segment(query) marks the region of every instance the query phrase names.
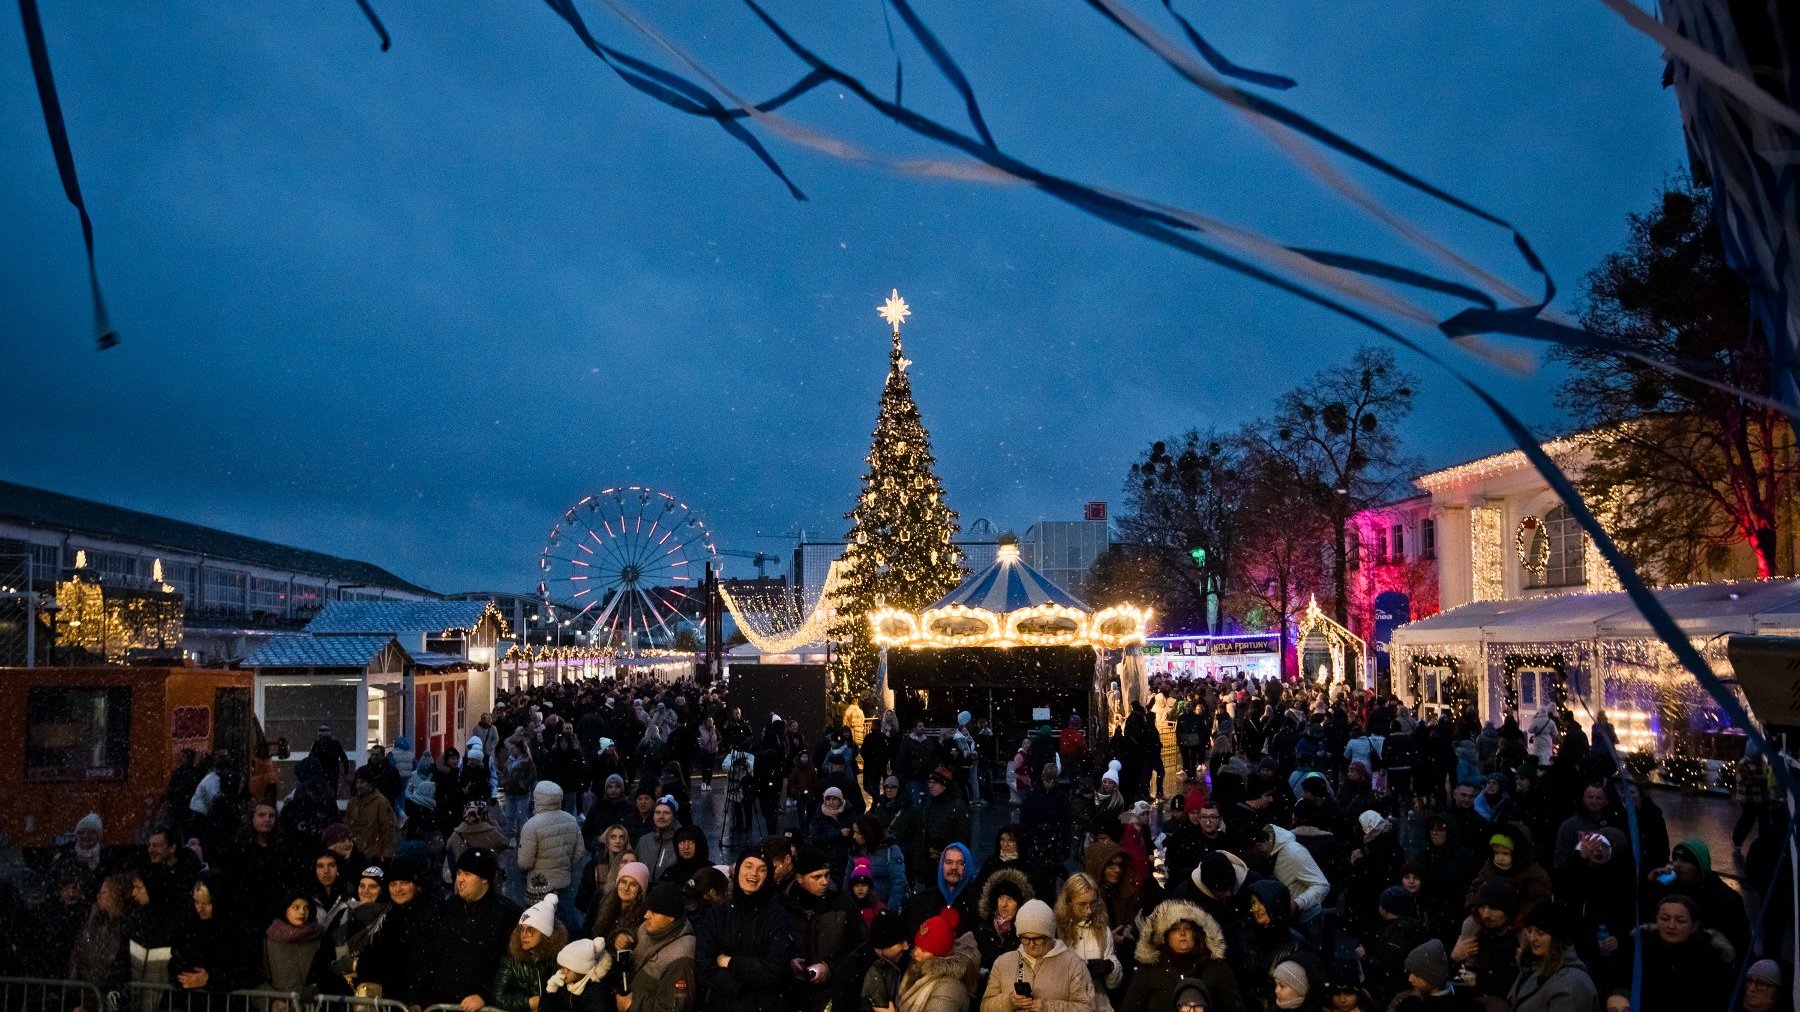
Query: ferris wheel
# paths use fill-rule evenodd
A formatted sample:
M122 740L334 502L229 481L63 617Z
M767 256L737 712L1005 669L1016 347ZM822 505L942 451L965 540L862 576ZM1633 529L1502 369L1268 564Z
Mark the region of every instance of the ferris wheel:
M694 634L705 612L704 589L708 568L718 556L707 526L687 505L669 494L642 486L608 488L585 497L565 511L549 533L539 559L541 576L538 588L551 613L589 646L609 648L625 656L676 650L678 635Z

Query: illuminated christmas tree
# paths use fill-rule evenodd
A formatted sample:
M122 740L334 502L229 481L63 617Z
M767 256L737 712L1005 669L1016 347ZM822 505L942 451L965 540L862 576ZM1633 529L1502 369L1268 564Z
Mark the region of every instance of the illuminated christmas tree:
M890 362L860 496L851 513L839 591L829 604L836 611L828 630L836 649L832 662L833 685L860 699L867 698L874 683L878 656L867 615L881 606L920 611L956 587L965 575L953 537L960 529L956 512L947 505L927 433L913 398L899 331L910 311L895 291L878 312L892 327Z

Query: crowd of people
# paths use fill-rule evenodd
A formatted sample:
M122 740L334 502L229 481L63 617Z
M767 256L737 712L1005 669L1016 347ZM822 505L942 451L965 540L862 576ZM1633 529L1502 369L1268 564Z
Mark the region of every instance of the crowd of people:
M325 725L283 798L249 799L226 761L184 763L132 847L106 847L98 815L83 817L32 885L1 896L0 974L83 980L110 994L138 985L212 994L253 987L302 997L348 994L477 1012L806 1010L810 1012L1167 1012L1438 1012L1646 1012L1791 1008L1781 961L1747 958L1756 942L1744 897L1721 879L1702 840L1671 841L1656 802L1623 774L1604 715L1588 732L1565 711L1483 725L1470 714L1417 716L1390 696L1245 681L1162 682L1114 728L1086 728L1080 715L1023 733L1009 763L994 728L966 712L936 731L852 704L815 738L776 715L752 724L723 687L641 679L565 683L505 694L461 747L419 754L402 738L356 767ZM1734 839L1756 864L1785 840L1783 809L1752 788ZM1005 806L991 839L974 839L974 809ZM717 823L696 817L695 796L716 792ZM1164 768L1169 734L1181 768ZM1767 776L1753 755L1744 774Z

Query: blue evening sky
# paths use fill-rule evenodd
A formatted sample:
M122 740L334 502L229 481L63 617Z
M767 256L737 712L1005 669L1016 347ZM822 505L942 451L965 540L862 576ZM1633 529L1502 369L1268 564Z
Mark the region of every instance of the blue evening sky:
M1378 337L1289 296L1134 237L1024 189L919 180L837 162L761 135L809 200L801 203L723 131L630 91L542 3L377 4L395 40L386 55L351 0L292 5L41 3L120 348L94 352L77 216L62 196L16 17L0 15L0 477L372 561L440 590L532 587L543 535L563 507L593 489L635 482L674 492L706 517L726 549L781 550L784 531L836 534L854 497L886 363L886 333L874 307L896 286L915 310L906 332L913 381L953 507L1005 529L1078 515L1087 499L1118 501L1125 466L1149 442L1195 425L1228 427L1266 412L1281 390ZM1659 50L1597 4L1296 3L1179 5L1236 62L1300 80L1281 100L1523 229L1568 297L1684 158L1675 98L1661 87ZM1294 242L1437 267L1400 245L1076 0L921 1L917 6L963 64L1001 146L1055 172L1172 202ZM641 7L749 96L771 96L802 70L739 4L669 1ZM1422 384L1407 446L1433 466L1504 447L1502 431L1443 371L1403 352ZM787 3L774 8L805 41L889 91L893 65L878 2ZM1368 188L1523 288L1535 285L1506 236L1354 169ZM787 108L794 117L899 155L941 154L827 87ZM908 104L961 126L960 103L911 40L898 38ZM1522 378L1473 368L1543 432L1560 428L1551 367ZM595 4L582 5L602 38L668 62ZM1155 2L1135 6L1173 32Z

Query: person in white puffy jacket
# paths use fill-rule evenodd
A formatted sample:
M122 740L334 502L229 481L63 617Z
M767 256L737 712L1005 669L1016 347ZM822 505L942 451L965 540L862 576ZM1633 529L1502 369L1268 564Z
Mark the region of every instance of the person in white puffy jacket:
M566 910L574 909L572 888L584 849L580 826L576 817L562 809L564 793L561 787L552 781L540 780L533 789L533 814L519 831L517 863L528 890L534 890L534 876L542 875L541 888L559 893L559 907Z

